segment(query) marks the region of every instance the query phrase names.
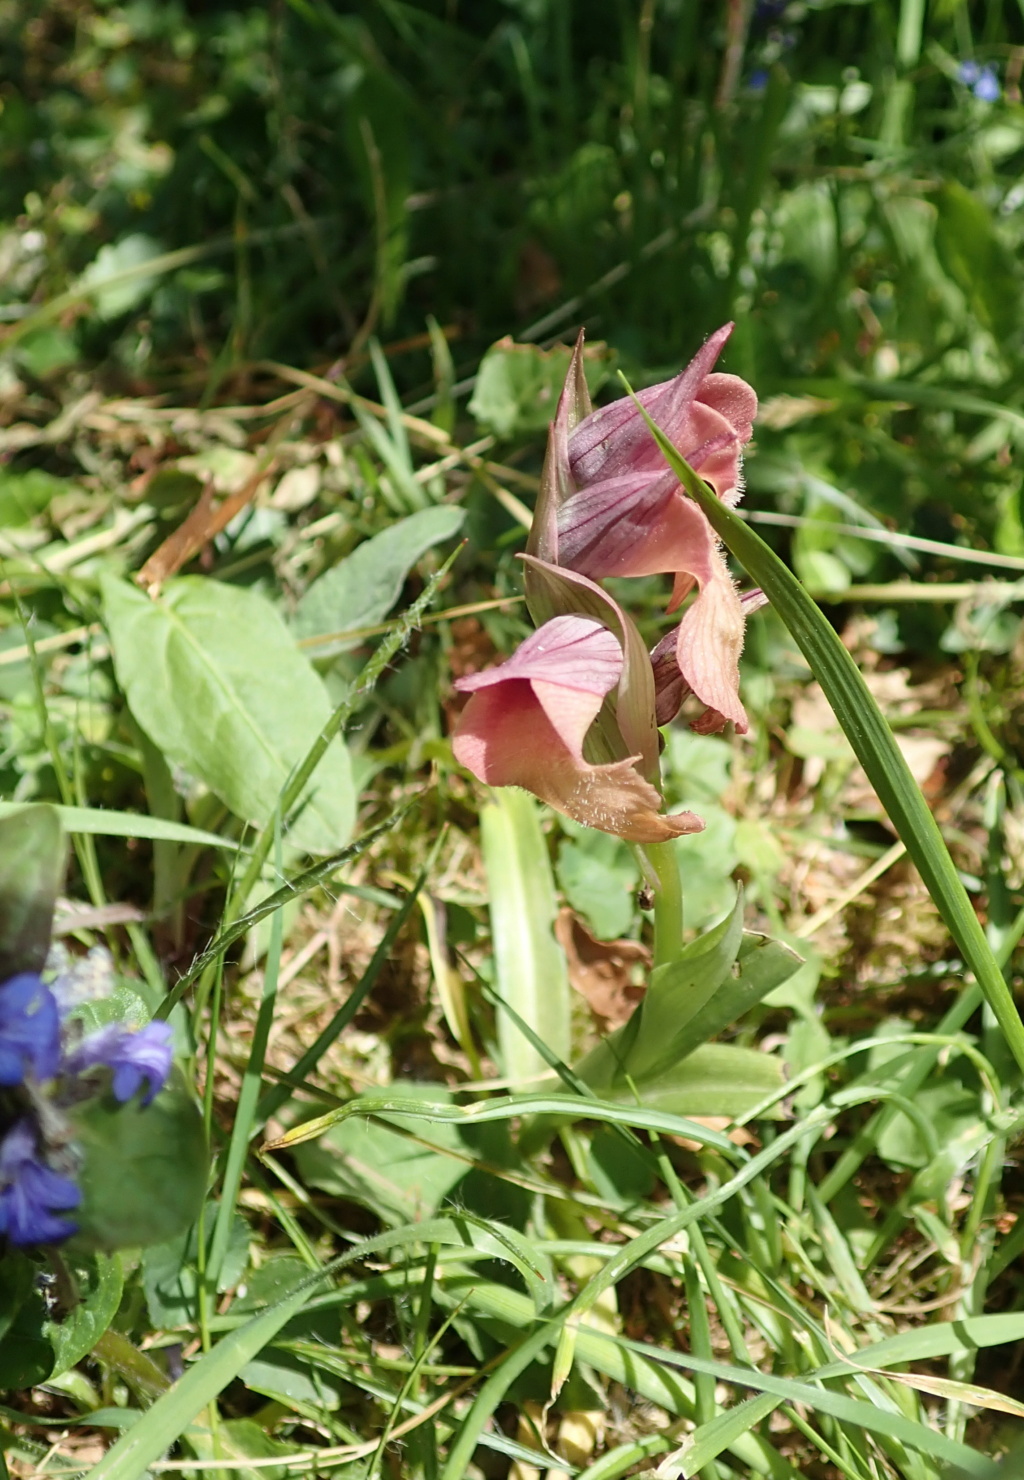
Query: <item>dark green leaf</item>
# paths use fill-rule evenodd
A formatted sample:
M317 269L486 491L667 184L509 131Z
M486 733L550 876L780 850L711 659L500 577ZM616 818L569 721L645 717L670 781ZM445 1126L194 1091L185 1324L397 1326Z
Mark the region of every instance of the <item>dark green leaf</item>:
M90 1352L111 1323L120 1304L124 1283L124 1276L120 1259L116 1253L109 1256L99 1253L75 1266L75 1278L81 1300L59 1319L46 1322L45 1334L53 1345L54 1361L51 1377L58 1376L75 1365Z

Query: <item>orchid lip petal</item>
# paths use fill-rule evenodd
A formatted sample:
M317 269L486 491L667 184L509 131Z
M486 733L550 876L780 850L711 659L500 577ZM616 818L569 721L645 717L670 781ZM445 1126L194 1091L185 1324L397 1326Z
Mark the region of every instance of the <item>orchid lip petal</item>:
M690 813L671 818L662 815L660 794L636 769L639 754L599 765L585 760L582 746L607 694L617 683L624 663L618 639L593 617L561 616L544 623L506 662L482 674L458 681L458 688L472 695L453 734L452 745L457 760L487 785L520 785L579 822L644 844L698 830L703 825Z

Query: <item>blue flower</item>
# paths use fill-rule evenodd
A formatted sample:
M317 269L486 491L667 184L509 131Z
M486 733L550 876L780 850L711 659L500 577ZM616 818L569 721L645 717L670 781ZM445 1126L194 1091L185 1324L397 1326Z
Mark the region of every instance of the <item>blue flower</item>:
M112 1090L118 1102L131 1101L146 1081L147 1086L142 1105L148 1105L165 1083L171 1068L173 1057L172 1045L173 1029L166 1022L154 1020L138 1031L133 1031L120 1024L110 1024L88 1037L69 1056L64 1066L67 1073L77 1073L96 1067L107 1067L113 1071Z
M1002 93L996 73L991 66L986 66L981 69L980 74L973 88L974 97L986 102L996 102Z
M1000 84L994 67L987 64L983 66L973 59L969 59L960 63L957 72L957 78L964 85L970 88L976 98L986 102L996 102L1001 94Z
M25 972L12 977L0 987L0 1088L20 1085L29 1071L39 1081L53 1078L58 1071L60 1056L60 1019L55 997L36 973Z
M766 68L760 68L752 72L747 82L747 86L750 91L757 93L763 92L767 87L769 80L769 74Z
M15 1123L0 1142L0 1233L5 1234L12 1245L30 1245L60 1241L75 1232L78 1225L55 1215L76 1208L81 1200L81 1195L74 1182L56 1172L39 1158L35 1129L26 1118Z

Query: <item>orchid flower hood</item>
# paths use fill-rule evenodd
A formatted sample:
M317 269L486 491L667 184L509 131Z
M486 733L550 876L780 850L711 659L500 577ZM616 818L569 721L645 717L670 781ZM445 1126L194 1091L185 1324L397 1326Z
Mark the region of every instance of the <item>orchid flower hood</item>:
M742 733L748 726L739 694L739 660L744 634L744 612L713 529L666 465L635 402L628 397L592 412L581 372L581 336L551 431L530 554L593 579L671 573L675 579L669 610L675 610L696 585L697 593L678 627L675 654L682 682L706 707L695 728L711 733L731 720ZM757 401L754 391L740 377L713 372L713 367L733 328L729 323L712 335L687 367L673 379L642 391L637 399L691 465L725 502L733 504L741 497L741 453L751 437Z

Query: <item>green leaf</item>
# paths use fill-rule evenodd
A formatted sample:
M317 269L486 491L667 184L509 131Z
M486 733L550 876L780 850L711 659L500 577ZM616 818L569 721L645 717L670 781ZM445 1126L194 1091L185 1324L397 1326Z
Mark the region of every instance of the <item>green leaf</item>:
M783 1066L778 1058L762 1051L727 1044L705 1043L676 1063L667 1064L635 1083L645 1106L680 1115L741 1117L768 1096L778 1091L785 1081ZM606 1093L625 1100L632 1092L624 1084L612 1086Z
M200 577L186 577L167 584L160 599L152 600L125 582L106 575L102 583L105 613L118 679L136 719L172 765L180 765L203 781L239 817L265 826L293 767L299 765L333 710L322 681L296 646L277 610L258 593ZM335 740L315 773L315 790L291 831L288 840L310 852L328 852L346 842L353 826L355 801L348 752Z
M361 1203L392 1224L409 1224L434 1212L451 1189L466 1174L468 1149L455 1125L445 1122L424 1126L400 1114L388 1114L381 1118L412 1133L417 1139L411 1139L375 1120L359 1115L340 1121L316 1142L301 1143L294 1152L302 1180L329 1193ZM404 1087L438 1104L451 1099L444 1086L425 1084ZM444 1150L458 1152L459 1156L445 1156ZM437 1150L421 1144L429 1141Z
M457 507L443 505L425 509L399 520L379 534L361 543L352 553L314 581L296 607L294 621L295 631L304 638L373 626L383 621L398 599L410 570L429 548L458 534L466 513ZM345 651L357 645L360 639L352 639L316 645L317 656Z
M637 1009L640 1024L625 1054L625 1069L633 1077L641 1080L677 1056L677 1042L682 1029L719 989L736 960L742 938L743 914L743 893L739 889L732 910L720 923L681 949L676 959L655 968L651 973L647 992ZM621 1031L628 1036L631 1023Z
M11 1252L0 1260L0 1392L29 1388L45 1380L53 1368L54 1352L45 1332L47 1314L43 1297L36 1284L39 1266L21 1253Z
M947 179L934 197L937 206L936 245L943 267L962 290L983 323L1002 336L1020 320L1022 283L1012 254L1001 237L988 208L977 196L955 180Z
M1019 1067L1024 1071L1024 1025L937 825L898 745L859 669L827 619L778 556L702 482L670 442L644 413L664 457L716 532L767 596L797 643L820 684L867 775L992 1010Z
M627 845L614 836L569 824L573 836L563 841L559 849L556 870L558 882L570 905L584 919L596 939L615 940L625 935L633 921L634 911L633 893L639 880L637 864Z
M497 990L554 1054L565 1060L569 1052L569 986L565 957L552 932L557 906L546 841L535 802L526 792L504 787L494 792L480 812L481 843L488 884ZM503 1073L518 1084L544 1074L548 1063L503 1012L498 1014L497 1028Z
M657 1101L669 1108L694 1113L692 1069L682 1070L682 1061L726 1028L800 968L800 958L786 946L756 933L742 933L742 894L731 912L720 924L685 947L679 957L652 972L648 993L628 1023L590 1050L576 1070L592 1088L624 1098L630 1079L645 1098L663 1093L669 1097ZM744 1080L735 1103L754 1104L747 1091L759 1078L755 1075ZM774 1067L765 1076L775 1087L780 1080ZM716 1078L714 1092L721 1102L723 1087Z
M267 1465L266 1460L273 1457L294 1455L294 1444L273 1439L253 1419L230 1419L219 1424L213 1433L194 1431L189 1435L189 1441L199 1457L211 1460L210 1469L216 1471L216 1460L232 1461L231 1474L234 1480L284 1480L292 1473L288 1465ZM260 1460L262 1464L250 1468L238 1463L247 1459Z
M49 949L55 903L65 873L66 849L63 831L56 810L46 804L19 807L0 819L0 981L21 972L42 970Z
M322 1134L331 1127L355 1115L386 1117L403 1116L440 1123L447 1122L468 1127L530 1116L551 1116L561 1119L577 1119L583 1114L589 1119L685 1137L715 1148L729 1159L745 1158L723 1134L675 1115L652 1110L637 1104L620 1105L576 1095L538 1094L515 1094L464 1105L438 1103L420 1104L406 1095L365 1095L312 1121L299 1124L270 1145L291 1147Z
M0 1258L0 1341L6 1336L14 1323L20 1309L30 1297L34 1289L39 1266L26 1255L13 1250Z
M66 494L75 486L63 479L39 469L31 469L18 473L5 468L0 470L0 528L11 528L29 523L36 515L44 510L55 497Z
M201 1113L179 1070L175 1070L169 1083L145 1108L139 1096L122 1106L109 1094L82 1104L70 1114L75 1139L83 1148L84 1160L79 1179L84 1200L76 1216L80 1228L73 1245L89 1251L139 1247L167 1241L188 1228L196 1218L206 1188L208 1155Z
M531 344L517 344L506 336L490 348L481 361L469 410L476 420L500 437L545 430L553 419L572 354L570 347L558 345L548 351ZM594 393L608 375L610 355L605 346L594 344L585 349L583 364L589 390Z
M54 1361L50 1377L56 1377L69 1370L91 1351L111 1323L119 1307L124 1285L124 1275L120 1259L116 1253L108 1256L101 1253L76 1265L75 1274L80 1300L62 1319L45 1323L44 1334L53 1345Z
M147 839L198 844L234 850L239 846L233 840L193 827L146 815L95 808L56 805L51 808L68 832L73 833ZM0 802L0 820L25 809L21 803Z
M726 975L715 994L686 1024L674 1046L677 1052L691 1052L735 1023L752 1007L793 976L803 964L800 957L785 944L755 932L744 932L734 969Z
M198 1264L198 1225L194 1223L173 1238L146 1248L141 1256L142 1282L151 1319L155 1326L172 1328L186 1325L196 1319L199 1283ZM231 1220L226 1250L216 1284L218 1293L231 1289L240 1281L248 1265L250 1250L250 1230L244 1218L235 1214ZM215 1201L207 1204L205 1224L207 1256L212 1242L218 1206Z
M151 292L157 280L156 274L144 271L146 263L161 256L160 245L143 233L132 233L116 243L101 247L95 259L83 272L76 285L79 293L87 293L93 298L96 316L103 320L116 318L140 304Z

